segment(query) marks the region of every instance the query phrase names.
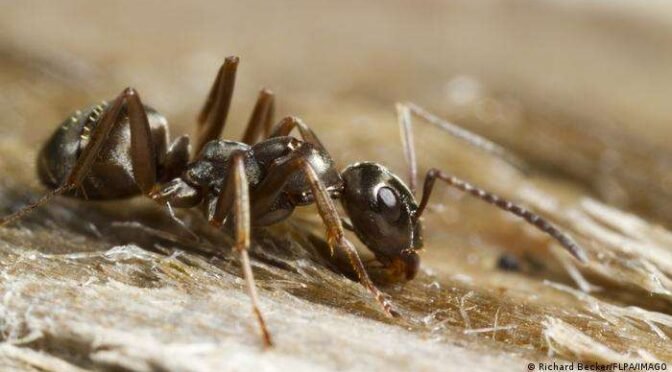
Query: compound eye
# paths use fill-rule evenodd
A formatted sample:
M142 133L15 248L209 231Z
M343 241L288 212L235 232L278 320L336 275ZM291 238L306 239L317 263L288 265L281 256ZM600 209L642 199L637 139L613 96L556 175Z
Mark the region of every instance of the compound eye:
M379 189L377 193L377 197L378 203L381 213L387 220L392 221L396 221L400 218L401 212L401 202L398 197L394 190L389 187L385 186Z

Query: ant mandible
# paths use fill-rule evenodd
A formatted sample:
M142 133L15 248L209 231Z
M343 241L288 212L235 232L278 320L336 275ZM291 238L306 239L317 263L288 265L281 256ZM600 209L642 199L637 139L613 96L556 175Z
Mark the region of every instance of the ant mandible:
M416 203L417 165L412 137L411 116L416 115L475 146L519 166L519 161L494 143L434 116L414 104L397 104L397 111L409 172L409 187L385 167L374 162L361 162L348 166L339 174L331 157L313 131L297 117L286 117L273 128L274 96L268 89L261 91L241 142L218 139L224 128L234 88L238 57L228 57L220 69L199 117L194 159L190 159L190 142L187 136L180 137L169 145L167 120L142 102L136 90L127 88L109 104L103 103L77 112L60 125L38 155L38 170L41 181L51 190L35 202L0 220L0 225L11 223L58 195L95 200L121 199L142 194L168 207L189 208L200 206L209 223L219 229L229 223L235 234L235 248L240 255L246 285L265 346L271 346L272 340L260 310L248 254L251 227L275 224L289 217L296 207L314 203L326 228L326 237L331 248L345 252L361 283L374 297L388 316L399 316L387 298L371 281L353 244L345 237L344 227L352 231L374 254L377 260L396 278L410 280L416 276L420 262L417 251L422 247L422 217L437 179L518 216L554 238L578 260L586 261L583 250L568 236L543 218L513 203L436 169L428 170L420 203ZM334 204L333 199L340 199L350 221L341 219ZM289 135L297 128L301 138Z

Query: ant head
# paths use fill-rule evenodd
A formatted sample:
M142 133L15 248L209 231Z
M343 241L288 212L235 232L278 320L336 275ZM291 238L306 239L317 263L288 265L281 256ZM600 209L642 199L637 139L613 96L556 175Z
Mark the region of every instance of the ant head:
M419 267L419 257L415 250L422 248L421 224L416 216L418 206L412 193L404 183L387 169L381 165L369 162L363 162L349 166L341 173L345 185L342 196L342 204L352 222L353 229L358 237L376 256L378 260L388 267L404 275L409 280L415 276Z

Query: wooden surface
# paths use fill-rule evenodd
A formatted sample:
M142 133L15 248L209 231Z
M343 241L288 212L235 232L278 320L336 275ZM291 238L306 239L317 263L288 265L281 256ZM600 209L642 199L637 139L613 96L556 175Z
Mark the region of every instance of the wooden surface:
M571 279L576 264L551 241L523 223L480 202L442 188L426 216L426 244L421 275L410 284L380 285L401 308L405 320L387 320L361 287L333 271L319 252L325 246L314 208L304 208L287 223L255 232L254 267L261 289L262 304L278 346L269 352L261 350L235 256L229 255L229 239L207 229L197 212L178 215L205 238L198 245L182 237L160 209L144 199L118 203L84 203L60 198L14 226L0 228L0 364L20 370L278 370L435 370L440 369L519 370L532 361L672 361L672 235L664 226L672 225L672 157L668 143L672 133L672 111L667 107L672 87L670 7L664 3L607 2L518 1L384 2L130 2L2 2L0 25L0 206L4 214L41 195L33 164L40 145L68 113L103 99L110 99L128 85L138 88L144 100L168 117L173 136L193 132L193 122L218 67L226 55L241 55L241 65L226 137L239 138L259 88L268 87L278 94L278 115L298 115L313 126L341 167L358 160L377 160L404 175L404 163L394 115L394 102L410 100L496 140L522 155L534 168L526 175L417 121L416 129L422 171L436 166L525 204L555 221L585 246L591 262L578 268L590 285ZM503 252L523 257L523 272L505 273L495 266Z

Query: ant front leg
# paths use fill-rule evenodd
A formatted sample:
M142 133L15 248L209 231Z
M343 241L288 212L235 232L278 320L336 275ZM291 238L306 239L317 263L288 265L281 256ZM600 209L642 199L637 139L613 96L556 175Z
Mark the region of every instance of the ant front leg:
M305 161L300 161L301 167L308 180L320 215L327 228L327 239L330 246L338 248L346 253L358 277L360 283L371 293L382 308L386 315L393 317L399 317L400 315L385 296L375 285L370 279L362 262L355 248L345 236L340 217L333 202L324 185L310 164Z
M556 240L573 256L579 261L583 263L587 262L587 257L585 251L567 234L563 232L544 218L510 201L482 189L456 177L449 175L437 169L432 169L427 172L424 184L422 198L416 214L416 218L420 218L427 206L436 180L439 179L449 185L478 198L503 210L519 217Z
M80 187L88 175L115 127L124 121L120 119L123 112L122 108L126 105L130 128L130 151L134 181L144 195L149 195L156 184L157 170L157 158L148 119L143 105L136 91L131 88L126 88L113 102L102 116L99 123L91 133L90 141L82 151L73 167L62 185L46 194L39 200L10 215L0 219L0 225L4 225L19 219L34 209L45 204L54 197Z
M245 280L247 284L247 288L252 304L253 311L257 319L265 347L272 347L272 341L263 316L258 305L259 301L249 257L251 223L250 218L250 205L248 185L242 153L238 152L232 156L230 172L226 185L218 197L216 208L210 222L214 226L220 228L233 206L233 214L235 234L235 249L239 252Z
M358 278L359 282L370 292L379 304L386 315L393 317L401 316L386 297L371 280L354 246L345 236L341 219L335 206L326 188L315 171L309 163L301 157L295 157L273 165L269 170L267 176L257 187L253 196L254 202L252 213L255 217L263 217L264 213L268 212L282 192L284 187L291 175L298 171L305 175L321 218L326 227L327 240L332 251L337 249L345 253Z

